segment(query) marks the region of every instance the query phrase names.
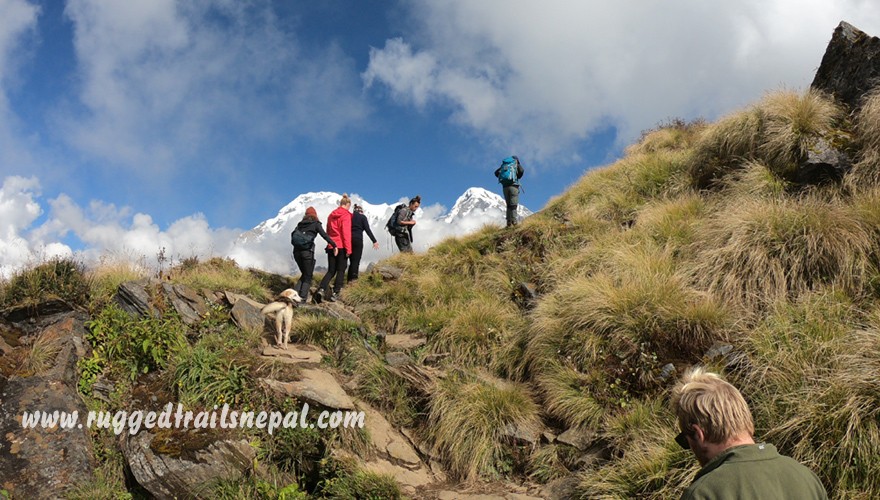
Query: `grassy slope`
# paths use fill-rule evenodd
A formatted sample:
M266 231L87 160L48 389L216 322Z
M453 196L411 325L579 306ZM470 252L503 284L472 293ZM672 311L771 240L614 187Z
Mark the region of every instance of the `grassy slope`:
M388 282L371 273L344 290L344 302L355 307L370 331L424 334L429 343L411 354L422 359L438 353L447 377L427 391L398 376L365 348L358 325L325 318L298 316L293 337L325 346L336 369L360 382L356 394L382 409L394 424L413 429L433 446L455 478L472 479L525 475L542 482L576 473L579 493L586 498L676 497L697 470L695 460L673 443L674 421L665 401L676 376L662 376L671 364L678 372L700 362L721 370L740 387L755 411L757 434L817 471L834 498L880 498L880 309L876 304L880 288L880 97L869 100L860 115L848 117L821 95L781 92L713 124L676 122L646 134L618 163L591 172L515 229L488 228L464 238L447 240L424 255L396 255L388 263L407 270L401 280ZM158 373L154 387L194 406L230 401L253 408L291 403L265 400L254 380L283 370L256 361L257 334L230 327L227 310L215 308L186 340L175 320L134 320L118 315L107 301L119 283L144 275L140 268L103 266L87 277L74 263L64 261L41 264L0 285L0 306L34 302L49 294L87 306L96 322L89 335L97 354L80 362L80 388L86 395L100 373L117 385L105 409L123 408L142 379L132 382L138 372ZM366 476L349 465L326 461L332 446L360 449L364 437L293 432L275 436L251 435L269 472L219 486L217 498L244 496L276 498L283 487L331 497L352 490L397 491L387 478ZM173 279L196 288L235 290L263 300L285 285L276 277L244 271L227 261L215 259L205 263L182 262ZM789 182L800 158L821 139L847 151L855 165L840 184L796 187ZM573 428L590 429L611 452L609 460L579 461L582 454L567 445L511 446L503 430L531 431L545 426L557 431ZM123 492L120 457L111 437L95 436L101 467L93 483L82 486L81 497L94 497L96 491ZM52 345L36 344L7 367L25 375L39 372L52 354ZM133 333L155 347L148 353L123 349ZM717 342L734 346L727 358L707 358L706 351ZM532 283L540 296L528 304L518 284Z
M859 116L848 117L821 94L780 92L715 123L671 124L646 134L618 163L591 172L514 230L485 229L468 237L445 241L424 255L396 256L389 262L407 269L402 280L390 284L367 278L346 290L345 301L358 307L373 328L428 335L427 353L448 353L446 368L455 373L428 397L423 429L458 476L476 478L521 471L543 481L574 471L571 449L549 445L524 455L505 445L499 429L506 425L531 426L540 421L561 429L584 427L595 431L614 449L613 459L580 470L580 492L586 497L676 496L698 469L692 458L673 443L674 424L665 399L675 377L661 377L663 367L670 363L679 371L702 362L723 370L743 390L755 413L758 438L769 440L816 471L835 498L880 497L880 332L880 310L877 306L880 217L880 126L880 98L872 98ZM790 181L798 163L821 139L847 151L856 165L841 183L824 186L794 186ZM524 307L516 289L520 282L534 283L541 295L534 307ZM737 356L712 360L703 356L714 343L731 343Z

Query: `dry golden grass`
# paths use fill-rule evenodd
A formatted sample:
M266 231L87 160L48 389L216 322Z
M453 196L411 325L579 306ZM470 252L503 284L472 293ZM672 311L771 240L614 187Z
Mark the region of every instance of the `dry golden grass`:
M872 231L857 219L852 209L836 201L825 201L816 196L803 196L799 198L769 199L749 199L732 201L701 228L702 240L697 244L700 248L692 269L694 279L728 301L752 306L767 303L827 284L840 287L852 293L858 293L872 272L872 256L876 244Z
M842 107L819 91L811 89L803 93L785 91L775 92L767 95L759 105L765 114L765 138L758 151L774 173L785 179L793 173L801 159L805 158L809 149L815 146L818 139L828 136L843 117Z
M539 427L539 410L528 391L524 386L485 377L480 378L466 375L449 376L440 382L430 402L429 426L428 431L436 448L444 458L453 476L472 481L480 477L496 478L501 475L505 467L504 438L503 433L506 428L516 428L533 431Z
M880 316L876 311L867 317L867 327L860 326L865 320L850 301L838 294L818 293L805 296L798 303L777 305L772 316L746 340L746 348L753 363L760 359L760 368L749 373L744 384L753 403L759 433L766 429L766 438L777 444L782 451L811 467L839 498L857 497L861 492L880 491L880 465L875 458L880 455L880 324Z
M855 126L855 132L858 140L866 151L877 154L880 153L880 87L876 87L871 92L867 94L859 111L856 117Z

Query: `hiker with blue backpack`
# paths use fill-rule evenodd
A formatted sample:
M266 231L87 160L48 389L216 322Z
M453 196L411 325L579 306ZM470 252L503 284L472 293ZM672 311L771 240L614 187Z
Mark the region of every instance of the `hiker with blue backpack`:
M524 170L517 156L513 155L503 159L500 167L494 173L500 183L503 187L503 193L506 204L506 226L511 227L517 225L517 214L518 200L520 189L520 180L524 174Z
M304 303L308 299L308 295L312 281L316 261L314 253L315 246L314 241L318 234L333 247L334 255L338 253L337 245L324 230L314 207L308 206L303 217L291 234L291 243L293 247L293 256L301 274L300 278L294 288Z
M386 228L394 238L400 252L405 253L413 253L412 243L413 239L412 234L412 229L416 222L413 218L414 213L420 207L421 198L417 195L409 201L409 205L400 204L396 206L391 216L386 224Z

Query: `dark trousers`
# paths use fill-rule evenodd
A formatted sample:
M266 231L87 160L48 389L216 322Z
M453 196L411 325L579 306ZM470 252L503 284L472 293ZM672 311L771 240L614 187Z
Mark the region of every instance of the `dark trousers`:
M352 238L352 252L349 258L347 278L349 282L356 280L359 276L359 266L362 256L364 243L363 239L356 239Z
M347 258L347 254L345 250L340 247L337 256L333 256L333 250L332 248L327 251L328 255L328 271L324 276L318 288L319 291L328 292L328 287L331 281L335 276L335 280L333 292L338 294L343 287L344 283Z
M506 223L508 227L517 224L517 213L519 190L519 186L515 185L503 186L503 193L506 203Z
M294 259L299 269L301 274L300 278L295 287L300 297L305 301L307 298L312 281L316 261L313 250L304 250L298 251L294 250Z
M404 232L394 236L394 240L400 252L405 253L412 253L413 251L410 240L408 232Z

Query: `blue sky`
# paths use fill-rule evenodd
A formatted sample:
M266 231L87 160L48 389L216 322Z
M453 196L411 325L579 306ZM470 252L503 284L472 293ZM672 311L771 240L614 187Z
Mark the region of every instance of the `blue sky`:
M780 87L805 89L810 83L835 26L842 19L873 35L880 35L880 6L868 0L745 0L734 2L691 0L594 2L573 0L325 1L155 0L0 0L0 269L37 256L89 249L139 252L184 235L190 251L204 254L220 251L231 237L271 217L300 193L320 191L356 193L373 203L389 203L419 193L426 204L450 207L469 186L497 189L492 173L502 157L518 153L527 170L521 203L536 211L593 167L610 163L643 131L673 117L717 119Z

